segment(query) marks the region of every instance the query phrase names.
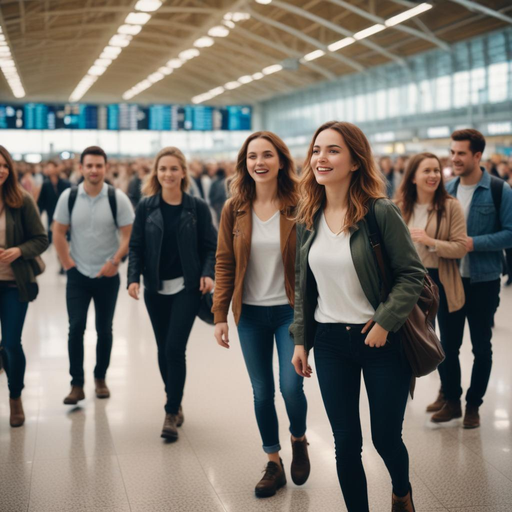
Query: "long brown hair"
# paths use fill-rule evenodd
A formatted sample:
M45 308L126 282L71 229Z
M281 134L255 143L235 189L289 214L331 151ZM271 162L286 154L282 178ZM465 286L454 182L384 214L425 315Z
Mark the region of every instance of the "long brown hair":
M23 204L23 190L19 184L18 175L14 162L9 152L4 146L0 145L0 153L6 161L9 172L8 176L2 187L2 199L7 206L11 208L21 208Z
M295 165L288 148L281 138L269 131L259 131L250 135L243 144L238 154L235 174L229 186L232 199L232 205L235 210L239 208L246 203L251 202L255 199L256 191L256 186L254 181L248 171L246 162L249 143L257 139L264 139L270 142L277 151L281 167L278 174L278 186L277 195L283 209L286 206L295 206L298 201L298 194L297 189L298 181Z
M177 158L185 174L185 175L181 182L180 187L182 192L186 192L189 187L190 181L186 159L183 153L177 147L165 147L158 153L155 159L152 170L145 180L142 189L142 194L146 196L153 196L159 194L162 188L157 176L158 166L160 159L166 156L172 156Z
M438 187L435 192L433 203L435 209L442 211L445 209L446 200L450 197L446 190L443 179L442 172L442 166L439 159L434 153L424 152L413 156L409 161L405 171L403 179L397 194L397 203L401 210L405 222L408 223L412 215L417 199L417 188L413 181L418 168L423 161L428 158L435 159L438 163L441 174L441 180Z
M352 160L359 167L352 173L347 202L347 211L343 230L347 231L365 217L368 211L368 202L373 199L385 198L384 192L385 188L384 181L375 163L370 145L366 137L359 127L347 122L330 121L319 127L313 137L306 157L299 187L300 199L297 212L296 221L305 224L307 229L312 228L315 215L324 204L326 199L325 187L317 183L314 171L311 166L311 159L316 139L321 132L329 129L337 131L342 137L349 150Z

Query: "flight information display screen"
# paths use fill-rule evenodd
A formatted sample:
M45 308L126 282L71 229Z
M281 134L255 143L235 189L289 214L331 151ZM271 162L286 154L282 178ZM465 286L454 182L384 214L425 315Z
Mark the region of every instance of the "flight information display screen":
M197 105L157 105L143 106L132 104L115 104L103 105L81 104L58 104L28 103L23 105L0 104L0 129L51 130L65 129L80 130L126 130L130 131L143 130L168 131L206 131L221 130L230 131L251 130L252 120L252 110L250 106L238 106L216 107Z

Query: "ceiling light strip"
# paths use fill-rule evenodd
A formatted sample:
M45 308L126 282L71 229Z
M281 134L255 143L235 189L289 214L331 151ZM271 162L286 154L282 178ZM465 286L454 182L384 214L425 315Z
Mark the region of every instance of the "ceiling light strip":
M226 37L230 34L230 29L235 28L235 23L250 19L250 14L243 12L226 12L223 17L222 24L217 25L210 28L205 36L198 38L193 44L194 48L190 48L179 53L178 57L170 59L164 66L159 68L158 72L168 76L180 68L187 62L200 55L200 50L204 48L211 47L215 42L215 38L221 38ZM122 98L127 102L150 87L156 82L161 80L152 81L150 77L156 75L152 72L148 77L135 85L131 88L123 93ZM231 82L232 89L239 87L238 82Z
M387 20L382 24L377 24L353 34L353 37L346 37L329 45L328 47L329 53L319 49L304 55L300 61L305 62L312 61L353 44L357 41L365 38L382 31L389 27L394 26L422 13L432 8L432 4L422 3L417 6ZM210 100L226 91L233 90L243 85L248 84L265 76L283 70L281 65L277 64L264 68L261 73L250 76L243 76L234 82L228 82L222 87L217 88L196 96L192 98L192 102L196 104L202 103ZM256 2L265 5L270 4L272 0L256 0Z
M23 86L15 63L11 53L10 47L1 27L0 28L0 67L13 94L17 98L23 98L26 94Z
M153 13L161 7L163 1L157 0L139 0L135 5L134 12L129 13L124 21L120 26L116 34L112 36L108 44L102 51L99 57L91 67L72 93L69 99L70 102L76 102L80 101L90 88L97 80L99 76L103 75L110 65L131 42L133 38L142 30L142 26L146 24L151 18ZM159 71L151 75L153 80L160 75L164 76L163 72Z

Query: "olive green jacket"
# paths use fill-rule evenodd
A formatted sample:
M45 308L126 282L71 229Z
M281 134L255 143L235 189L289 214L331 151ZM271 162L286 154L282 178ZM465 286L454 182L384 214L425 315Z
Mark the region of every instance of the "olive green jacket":
M423 287L424 277L426 273L398 208L390 200L382 199L375 203L375 213L387 256L390 270L390 280L393 284L392 290L385 301L381 300L381 281L375 256L369 241L367 225L365 220L361 220L351 231L350 246L354 265L364 293L368 300L375 310L374 321L388 331L395 332L403 325L419 297ZM321 210L316 214L313 230L307 230L304 225L297 226L297 240L295 278L295 316L290 331L296 345L304 345L307 351L313 348L316 326L314 315L318 299L318 293L316 283L308 262L309 252L316 233L321 214Z
M33 259L43 253L47 248L49 243L46 232L42 224L36 204L30 195L24 192L23 204L21 208L11 208L6 205L6 248L18 247L21 251L21 257L12 262L11 265L22 302L29 302L36 298L38 291L34 270Z

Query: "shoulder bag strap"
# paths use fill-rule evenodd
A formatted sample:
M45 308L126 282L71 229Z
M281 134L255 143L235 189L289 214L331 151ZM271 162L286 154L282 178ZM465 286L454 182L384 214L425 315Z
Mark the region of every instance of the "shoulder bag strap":
M117 221L117 206L116 191L114 187L110 185L108 185L108 198L110 207L112 212L113 218L116 228L119 228Z

